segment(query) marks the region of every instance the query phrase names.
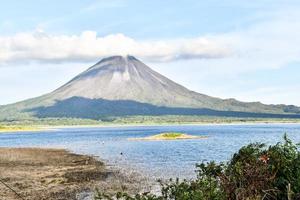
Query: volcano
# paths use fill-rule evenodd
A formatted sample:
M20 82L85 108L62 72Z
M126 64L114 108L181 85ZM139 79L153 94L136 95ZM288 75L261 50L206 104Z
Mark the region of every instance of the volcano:
M96 119L100 119L105 116L155 115L195 115L214 116L237 117L286 117L299 118L300 108L292 105L268 105L257 102L243 102L232 99L224 99L212 97L192 91L178 84L155 71L133 56L113 56L105 58L77 76L61 87L52 92L42 96L13 104L0 107L0 120L32 118L30 117L45 118L50 117L59 118L63 117Z

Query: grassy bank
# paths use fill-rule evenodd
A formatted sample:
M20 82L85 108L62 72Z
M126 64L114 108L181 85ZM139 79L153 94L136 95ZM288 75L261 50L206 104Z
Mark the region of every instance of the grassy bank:
M10 120L0 121L0 133L7 132L39 131L48 130L59 128L76 127L91 127L124 126L151 126L184 125L215 125L256 124L272 124L280 123L284 124L291 123L300 123L300 119L282 119L274 118L276 119L264 118L229 118L225 117L221 118L214 117L196 116L184 116L169 115L165 116L138 116L116 117L107 117L102 119L96 120L89 119L69 118L44 118L40 119L34 118L23 120Z
M38 126L34 126L18 125L20 126L12 125L0 125L0 133L3 132L15 132L32 131L40 131L46 129Z
M266 123L300 123L300 119L291 119L269 118L241 118L219 117L195 116L169 115L164 115L162 116L135 116L113 117L104 117L98 120L90 119L68 118L41 118L43 119L32 118L21 120L15 120L13 119L0 121L0 125L5 127L9 126L13 126L20 127L20 129L28 129L38 127L48 126L52 127L59 126L105 126L128 125L156 125L189 124L231 124Z

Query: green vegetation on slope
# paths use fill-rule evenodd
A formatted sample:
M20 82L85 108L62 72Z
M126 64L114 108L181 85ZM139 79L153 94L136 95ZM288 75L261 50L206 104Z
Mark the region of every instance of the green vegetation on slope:
M256 200L260 199L273 200L296 200L300 198L300 157L299 146L294 144L285 135L283 143L278 143L267 148L265 144L257 143L248 145L241 148L238 152L234 154L231 160L227 163L218 164L214 162L204 163L197 165L197 179L188 181L188 180L181 181L177 179L175 181L171 180L166 183L161 183L161 194L144 193L133 196L120 192L114 195L109 194L105 194L99 191L95 197L96 200L100 200L105 199L109 200L113 199L134 200L229 200L233 199L238 200Z

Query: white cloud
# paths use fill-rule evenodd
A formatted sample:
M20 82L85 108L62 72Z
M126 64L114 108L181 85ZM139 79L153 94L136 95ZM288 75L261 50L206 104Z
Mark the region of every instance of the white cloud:
M199 59L198 67L203 69L205 74L209 72L222 74L235 75L253 70L266 69L276 69L287 65L292 62L296 62L300 60L300 42L299 38L300 30L300 15L298 11L293 9L285 9L268 13L264 13L258 18L263 19L248 27L244 27L231 32L192 38L184 38L157 40L137 40L126 36L122 34L113 34L101 37L97 36L97 33L93 31L85 31L78 35L50 35L40 30L24 33L20 33L10 36L0 36L0 65L12 62L37 61L48 63L59 62L61 63L81 61L93 62L102 57L121 54L122 55L131 54L143 60L148 61L161 62L194 59Z
M130 54L146 60L161 62L180 59L203 58L218 58L230 55L230 51L224 44L215 42L213 38L209 38L201 37L197 38L185 39L141 41L135 40L122 34L115 34L102 37L97 37L96 32L90 31L85 31L80 35L49 35L40 30L30 33L21 33L11 36L6 36L0 37L0 63L31 61L52 62L73 62L78 60L81 61L93 61L101 57L121 54L122 55Z

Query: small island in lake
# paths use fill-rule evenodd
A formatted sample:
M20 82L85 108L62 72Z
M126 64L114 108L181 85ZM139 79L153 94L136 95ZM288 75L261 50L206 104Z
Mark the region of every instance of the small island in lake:
M162 140L173 140L190 139L206 139L209 137L207 136L199 136L189 135L184 133L176 132L164 132L166 133L162 133L147 137L141 138L129 138L129 140Z

